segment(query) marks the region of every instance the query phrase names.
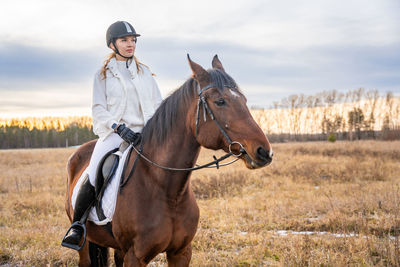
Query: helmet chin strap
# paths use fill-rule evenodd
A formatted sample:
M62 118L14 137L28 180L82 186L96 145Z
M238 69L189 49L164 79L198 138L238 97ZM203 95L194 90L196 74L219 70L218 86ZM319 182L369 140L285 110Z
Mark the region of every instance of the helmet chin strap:
M130 60L128 59L133 59L133 56L129 57L123 56L119 51L116 45L115 41L112 41L112 43L114 47L114 52L120 56L126 59L127 59L126 62L126 68L130 67L129 66L128 61Z

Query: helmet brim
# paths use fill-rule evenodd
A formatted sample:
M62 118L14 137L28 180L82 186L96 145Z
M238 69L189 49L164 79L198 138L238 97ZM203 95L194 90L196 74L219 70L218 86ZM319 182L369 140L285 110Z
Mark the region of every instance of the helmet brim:
M116 39L128 36L132 36L137 37L142 36L140 34L132 33L129 33L125 34L119 35L116 37L114 38Z
M132 36L137 37L142 36L139 34L134 33L136 34L134 34L131 33L127 34L119 35L119 36L114 38L114 42L116 39L121 38L128 36ZM107 43L107 46L110 47L110 45L113 41L111 39L109 43Z

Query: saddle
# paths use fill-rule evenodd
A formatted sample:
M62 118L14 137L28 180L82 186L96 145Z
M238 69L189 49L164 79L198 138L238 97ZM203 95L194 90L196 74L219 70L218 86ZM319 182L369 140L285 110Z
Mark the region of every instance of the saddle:
M129 147L128 143L124 141L119 147L112 150L106 153L104 157L100 161L96 171L95 186L95 193L96 197L95 206L97 215L100 220L106 219L102 206L102 200L105 190L113 177L119 165L120 158L125 150Z

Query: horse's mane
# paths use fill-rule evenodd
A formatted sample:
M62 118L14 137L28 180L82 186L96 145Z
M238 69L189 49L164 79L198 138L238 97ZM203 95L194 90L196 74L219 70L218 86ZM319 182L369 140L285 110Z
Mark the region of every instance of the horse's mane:
M185 114L193 100L193 99L197 97L198 85L197 81L193 78L189 78L182 86L177 89L163 101L154 114L148 121L143 129L142 133L143 143L150 143L155 145L159 145L164 143L174 129L174 126L179 117ZM222 93L225 87L228 87L240 93L241 93L235 81L226 73L217 69L207 70L210 75L210 82Z

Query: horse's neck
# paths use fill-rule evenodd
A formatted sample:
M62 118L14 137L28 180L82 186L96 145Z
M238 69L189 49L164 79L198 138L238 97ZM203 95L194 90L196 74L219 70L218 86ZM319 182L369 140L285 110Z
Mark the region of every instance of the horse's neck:
M176 129L175 133L170 137L166 143L156 148L150 144L148 145L151 151L148 158L154 159L155 162L163 166L175 168L191 168L195 163L199 154L200 146L188 129L186 129L183 125ZM161 192L163 194L170 200L176 200L187 192L188 188L191 171L174 171L164 170L154 166L149 166L149 173L151 173L151 177L155 184ZM147 153L145 149L143 153Z

